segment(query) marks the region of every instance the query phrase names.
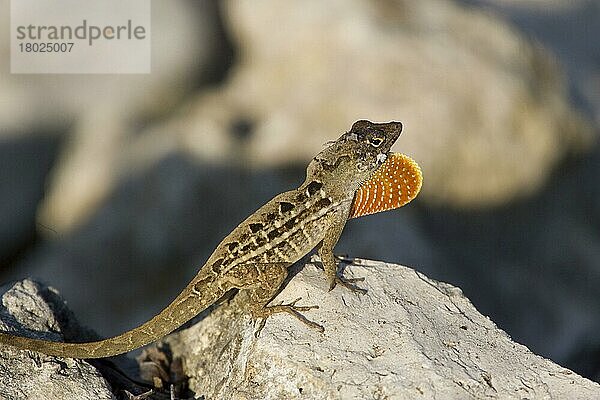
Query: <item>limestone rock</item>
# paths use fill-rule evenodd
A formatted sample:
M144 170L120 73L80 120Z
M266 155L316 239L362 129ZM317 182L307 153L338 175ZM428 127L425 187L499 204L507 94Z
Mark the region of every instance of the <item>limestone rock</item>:
M9 400L18 399L66 399L86 400L114 399L108 384L97 369L84 360L63 359L32 352L22 351L6 346L0 346L0 398ZM13 284L2 297L3 307L0 312L0 329L22 335L58 341L64 335L72 335L75 330L80 330L71 314L53 289L42 286L30 280L26 280Z
M200 322L164 339L174 358L183 357L183 372L190 376L190 387L197 395L212 399L291 399L400 398L404 399L457 398L490 398L494 399L549 398L589 399L600 397L599 385L530 352L526 347L514 342L490 320L478 312L456 287L431 280L410 268L375 261L357 260L346 271L347 276L365 276L369 294L359 296L340 287L329 293L322 272L309 264L293 278L274 302L288 302L302 296L301 305L320 305L319 309L304 312L306 317L323 325L326 331L321 334L288 315L277 315L270 319L259 337L255 337L256 327L244 313L245 296L243 292L214 310ZM109 385L95 368L83 361L50 357L5 346L0 349L0 399L113 399ZM85 338L92 333L82 331L54 290L26 280L13 285L4 296L0 329L57 340L59 336Z
M551 398L587 399L600 397L599 385L532 353L524 346L514 342L488 318L480 314L457 287L431 280L408 267L365 260L345 272L351 276L365 276L369 293L361 297L339 287L328 293L322 272L309 265L291 281L274 302L288 302L302 296L301 305L319 305L320 309L304 312L304 316L326 327L323 335L286 314L271 317L258 339L253 335L256 328L247 317L241 318L235 307L243 302L243 297L238 295L229 306L223 305L198 324L166 339L175 356L184 356L185 372L191 376L191 389L209 399L338 399L361 398L418 399L449 398L473 399L486 398L494 399Z

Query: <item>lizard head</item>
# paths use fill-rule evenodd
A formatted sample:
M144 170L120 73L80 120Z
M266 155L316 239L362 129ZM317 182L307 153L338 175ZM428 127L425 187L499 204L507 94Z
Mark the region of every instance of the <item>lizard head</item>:
M401 122L375 123L365 120L359 120L352 125L351 129L318 154L313 160L309 166L307 173L309 180L313 178L326 181L329 176L332 185L348 190L357 189L361 183L367 180L386 160L392 146L398 138L402 130Z
M353 160L359 170L373 172L383 164L392 146L396 141L400 135L403 127L401 122L375 123L365 120L359 120L352 125L351 129L338 140L345 141L347 145L353 148Z

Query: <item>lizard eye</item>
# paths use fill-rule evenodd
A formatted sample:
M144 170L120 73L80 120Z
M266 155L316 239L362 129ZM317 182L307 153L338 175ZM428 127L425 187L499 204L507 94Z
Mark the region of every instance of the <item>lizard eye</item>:
M384 141L383 138L378 137L374 137L369 139L369 143L374 147L379 147L383 142Z

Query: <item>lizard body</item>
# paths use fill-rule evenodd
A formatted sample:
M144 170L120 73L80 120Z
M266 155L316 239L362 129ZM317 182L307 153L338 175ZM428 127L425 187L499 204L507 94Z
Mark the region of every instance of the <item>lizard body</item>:
M348 286L351 281L337 275L337 265L333 252L347 219L404 205L414 198L420 189L421 175L418 165L405 156L388 153L402 131L402 124L398 122L380 123L357 121L349 131L319 153L308 165L305 182L298 188L278 195L260 208L234 229L218 246L200 271L174 300L160 313L140 326L117 336L96 342L80 343L54 342L17 336L0 332L0 343L56 356L79 358L100 358L124 353L152 342L171 332L220 299L232 289L249 290L249 311L253 318L265 320L274 313L286 312L319 329L323 328L299 314L315 306L299 307L294 304L268 306L288 274L287 268L318 246L325 273L331 290L338 282Z

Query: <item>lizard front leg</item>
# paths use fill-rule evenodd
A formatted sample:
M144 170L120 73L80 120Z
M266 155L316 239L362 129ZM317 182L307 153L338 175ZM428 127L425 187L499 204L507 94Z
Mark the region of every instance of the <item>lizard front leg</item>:
M329 224L318 251L329 285L329 290L333 290L337 283L341 284L345 287L355 292L366 293L366 290L355 286L354 283L365 279L363 278L353 278L349 279L344 277L338 273L338 264L333 252L334 248L337 243L346 224L349 208L342 208L334 213L330 219Z

